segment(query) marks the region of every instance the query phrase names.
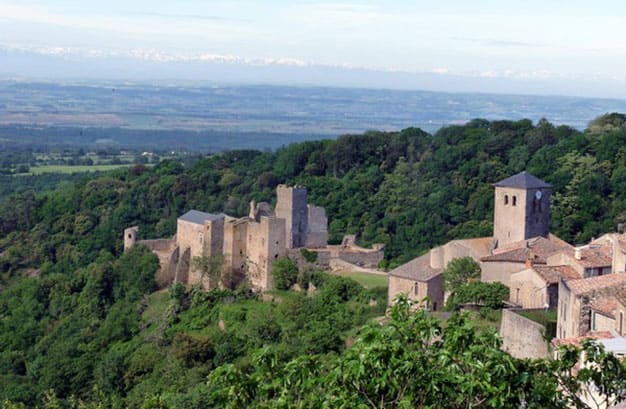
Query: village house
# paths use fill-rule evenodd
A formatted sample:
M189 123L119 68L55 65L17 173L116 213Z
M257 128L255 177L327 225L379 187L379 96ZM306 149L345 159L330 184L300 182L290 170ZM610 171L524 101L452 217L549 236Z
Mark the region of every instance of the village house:
M557 319L557 338L574 338L588 335L592 330L593 326L606 328L606 318L612 319L614 328L620 336L624 334L624 309L621 303L626 292L626 274L611 274L571 280L559 280Z
M513 303L525 309L535 309L540 308L549 309L556 308L558 304L558 293L559 283L561 280L578 279L583 278L577 271L568 265L552 266L534 264L529 260L525 269L517 273L512 274L509 282L510 296L509 300Z

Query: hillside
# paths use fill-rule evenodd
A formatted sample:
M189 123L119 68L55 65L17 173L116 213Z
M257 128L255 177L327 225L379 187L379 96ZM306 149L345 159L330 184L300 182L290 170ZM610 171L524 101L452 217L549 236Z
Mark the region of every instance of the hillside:
M175 287L168 292L154 293L157 258L140 247L122 256L122 229L138 224L145 239L173 235L177 216L190 209L245 215L250 201L272 201L277 183L306 185L310 202L327 208L330 239L336 242L345 234L358 234L361 244L386 243L385 267L392 267L450 239L491 234L493 201L492 183L525 169L554 185L552 231L568 242L584 242L626 221L626 116L614 113L594 120L584 132L547 122L474 120L463 126L446 127L432 135L415 128L393 133L374 132L290 145L275 152L235 151L211 156L187 168L170 160L151 168L140 166L116 171L41 194L26 192L9 197L0 209L0 398L29 404L74 396L91 401L106 401L106 407L206 407L212 405L239 407L279 407L281 392L288 403L303 400L301 407L317 407L325 380L336 389L325 403L335 407L357 400L367 406L367 392L350 394L351 381L367 383L362 371L371 371L373 382L388 375L376 373L375 361L386 357L410 378L442 359L460 360L447 369L474 376L476 399L494 399L492 407L506 407L520 395L496 404L502 388L513 388L513 394L531 393L535 386L555 398L557 390L516 377L523 373L546 374L547 368L531 369L494 349L495 339L476 335L459 321L460 334L451 329L420 368L400 366L401 360L430 344L441 330L425 316L410 319L398 309L394 325L356 330L383 311L386 301L380 290L366 290L350 280L317 274L311 278L320 289L315 297L278 293L275 302L262 302L244 288L231 293L206 293ZM492 387L469 362L477 356L489 356L496 370L508 371L503 384ZM439 392L404 391L414 393L407 402L434 402L457 389L444 382ZM392 393L402 381L394 378L394 385L363 386ZM359 351L371 358L372 367L359 367ZM534 407L555 407L538 398ZM386 347L411 344L410 351ZM438 372L437 376L453 378L459 374ZM354 375L355 379L341 378L341 370ZM263 380L277 379L266 388ZM345 349L355 340L357 349Z

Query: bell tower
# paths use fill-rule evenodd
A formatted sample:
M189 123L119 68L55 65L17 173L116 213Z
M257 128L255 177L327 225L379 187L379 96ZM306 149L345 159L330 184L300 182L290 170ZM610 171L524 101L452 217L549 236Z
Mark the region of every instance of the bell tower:
M495 184L494 221L494 228L493 235L497 247L501 247L507 244L524 240L539 236L547 237L549 233L550 215L550 200L552 189L551 185L524 171L501 181Z

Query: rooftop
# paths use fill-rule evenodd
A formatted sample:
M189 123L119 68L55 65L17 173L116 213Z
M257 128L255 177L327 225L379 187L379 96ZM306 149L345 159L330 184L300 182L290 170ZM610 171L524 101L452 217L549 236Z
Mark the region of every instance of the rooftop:
M444 269L437 269L430 266L430 253L427 253L406 263L398 267L390 272L389 275L418 281L428 281L442 273Z
M583 341L588 339L599 340L606 340L614 338L613 332L608 331L599 331L583 336L567 338L553 339L552 344L557 347L559 346L568 345L579 347L582 345Z
M591 302L591 308L595 311L600 313L608 317L614 318L614 310L618 307L619 303L615 297L605 297L601 298L595 299Z
M215 214L207 213L195 210L191 210L179 217L178 220L184 221L197 224L204 224L205 221L213 221L218 220L226 216L223 214Z
M557 283L561 279L582 279L581 275L575 270L571 267L566 265L559 266L533 266L533 269L548 283L552 284Z
M574 295L581 295L598 290L615 286L626 286L626 274L607 274L609 275L596 276L582 279L578 279L566 281L566 285Z
M548 239L540 236L534 238L514 243L505 247L496 249L492 254L481 258L481 261L494 262L517 262L524 263L531 258L535 263L546 264L547 257L558 252L572 247L559 240Z
M548 188L551 188L551 185L524 171L494 184L495 187L509 187L523 189Z

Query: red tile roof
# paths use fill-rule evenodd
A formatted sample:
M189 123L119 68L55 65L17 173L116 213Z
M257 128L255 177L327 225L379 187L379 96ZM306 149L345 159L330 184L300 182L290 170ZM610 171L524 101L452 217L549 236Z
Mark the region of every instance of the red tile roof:
M608 245L591 245L581 249L581 259L575 259L575 249L569 249L565 252L577 261L574 261L586 268L607 267L612 266L612 246Z
M419 281L428 281L442 273L444 269L438 268L434 268L430 266L430 253L427 253L406 263L389 272L389 275L397 277Z
M533 266L533 268L546 282L551 284L558 283L560 279L568 280L571 279L582 279L581 275L576 270L569 266L565 265L559 266Z
M494 250L493 254L482 258L481 261L490 262L517 262L524 263L531 258L534 263L545 264L547 257L560 251L568 250L573 248L560 240L552 240L540 236L534 238L514 243L498 249Z
M605 298L601 298L593 300L591 304L591 307L594 311L599 312L609 317L614 318L614 310L619 306L619 301L614 297L607 297Z
M557 347L565 345L570 345L580 347L583 341L587 339L593 339L597 340L606 339L611 339L615 337L611 332L607 331L599 331L584 336L568 338L553 339L552 344Z
M610 275L597 276L581 279L565 281L566 285L574 295L580 295L595 291L596 290L612 287L623 286L626 288L626 274L608 274Z

